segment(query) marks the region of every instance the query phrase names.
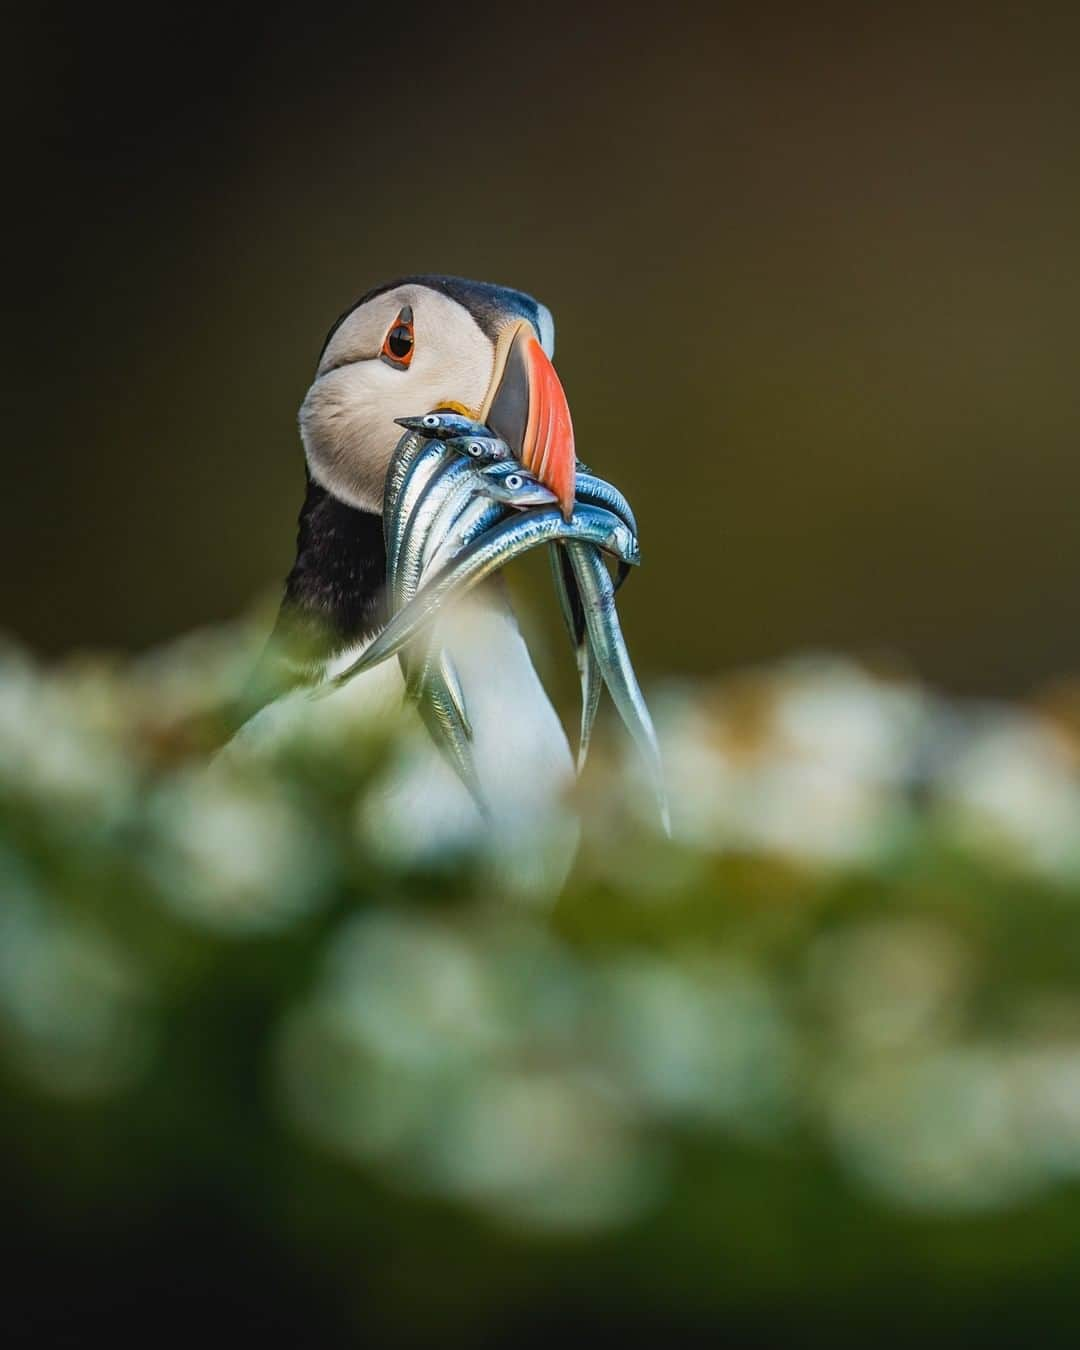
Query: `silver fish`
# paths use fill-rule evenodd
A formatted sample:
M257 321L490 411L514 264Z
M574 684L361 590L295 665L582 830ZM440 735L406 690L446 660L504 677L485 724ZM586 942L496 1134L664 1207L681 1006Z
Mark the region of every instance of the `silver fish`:
M425 565L423 577L425 581L438 574L444 566L489 529L510 516L508 508L488 497L475 496L469 501Z
M583 505L576 508L569 522L564 520L558 508L538 508L521 513L488 529L439 570L404 608L398 611L360 657L334 680L338 686L396 653L430 620L448 594L469 589L506 564L538 545L568 539L594 544L631 565L639 560L637 541L618 518L602 508Z
M445 443L452 452L468 457L478 464L494 464L515 458L508 444L500 438L489 435L465 435L457 437L445 437Z
M392 576L397 564L397 558L412 511L441 466L450 461L450 453L441 441L421 441L418 449L410 451L409 463L400 477L392 473L393 483L388 476L387 489L384 495L383 522L387 556L388 578Z
M622 520L637 538L638 532L636 518L625 496L609 482L587 471L579 469L575 479L575 494L578 500L610 510ZM629 565L619 562L614 588L617 592L630 572Z
M660 753L653 723L638 683L620 627L615 606L613 585L605 564L597 550L569 539L565 546L580 589L590 642L613 700L650 770L665 833L670 837L671 823Z
M539 506L558 504L558 496L533 476L515 466L515 471L500 478L488 473L479 476L478 491L492 499L519 510Z
M482 477L467 460L456 458L440 463L434 470L407 517L402 519L399 529L399 547L389 579L395 609L399 609L413 598L422 578L425 558L433 539L440 539L440 522L460 509L461 503L474 493L477 480ZM456 709L459 733L471 740L471 729L459 679L450 657L444 652L434 661L434 634L428 634L400 654L408 696L420 704L433 689L447 696Z
M556 497L529 475L524 474L515 462L493 465L469 480L460 479L446 495L443 504L431 526L424 548L421 578L425 579L434 574L453 557L482 533L507 515L506 505L521 509L527 506L555 503ZM512 483L515 478L521 479L521 483Z
M573 645L582 693L582 709L576 772L581 773L585 764L604 682L598 661L588 638L578 585L567 555L561 548L553 548L551 561L557 590ZM575 478L575 495L577 500L608 509L618 516L636 537L638 532L636 518L625 496L609 482L592 473L587 467L579 462ZM614 590L618 590L631 570L630 565L619 560Z
M423 572L434 566L437 555L443 562L454 550L454 539L466 533L468 524L484 514L484 509L474 497L475 492L520 509L527 506L550 504L555 496L534 478L523 471L516 461L502 461L486 467L473 483L463 477L457 478L453 492L445 495L441 509L432 523L423 551ZM637 524L629 504L621 493L605 480L579 473L577 480L581 487L578 498L587 504L601 506L619 516L636 537ZM629 564L619 562L620 570L629 570ZM452 531L452 522L457 522L457 529Z
M490 809L482 789L471 750L472 730L458 674L448 654L441 652L436 668L421 667L421 681L414 673L416 657L405 663L406 691L416 706L436 745L444 755L469 792L482 815L487 816Z
M411 596L409 581L415 572L414 590L419 577L414 538L422 544L422 534L413 530L414 517L440 478L460 464L468 472L471 466L452 455L440 441L417 438L420 447L407 446L408 460L402 473L395 472L399 466L396 460L389 475L384 500L384 534L386 539L388 588L396 607ZM466 786L482 813L487 812L469 746L472 732L457 673L448 657L444 657L438 670L430 674L423 689L417 690L408 658L403 652L401 660L407 692L413 696L430 734Z
M408 517L403 517L398 540L398 552L388 577L395 608L399 609L413 598L421 580L424 543L443 500L453 493L456 481L474 477L473 466L457 458L439 462L428 477ZM407 693L423 709L429 702L433 703L455 768L470 759L467 743L473 736L458 674L448 654L442 652L436 669L430 672L426 647L403 651L400 657ZM401 498L404 504L409 496L407 487ZM463 775L467 786L473 787L469 776Z
M457 475L449 487L450 473L444 471L429 490L424 503L434 494L441 495L441 504L426 529L421 564L421 577L427 574L430 568L458 551L465 539L472 537L477 529L495 523L503 513L492 509L492 502L517 509L557 503L557 497L534 477L524 472L515 460L495 463L468 476ZM409 695L419 699L430 677L435 652L437 648L437 618L430 630L412 645L422 653L417 661L410 660ZM402 599L412 598L403 590ZM423 529L425 521L419 520L419 527Z
M482 471L475 468L471 476L462 475L453 479L453 490L445 494L440 508L431 524L427 538L424 542L422 573L426 574L437 554L442 553L457 538L468 521L486 515L491 502L497 499L497 495L489 490L492 484L515 474L522 474L515 460L493 464ZM505 513L495 513L493 520Z
M389 569L398 614L354 666L337 678L338 684L397 651L400 654L410 690L432 735L482 809L486 810L468 743L471 733L458 677L447 655L436 644L434 630L413 639L409 654L401 630L424 607L433 616L443 595L472 585L540 541L536 525L514 532L511 523L502 519L510 507L553 501L549 491L502 455L506 444L456 414L430 414L426 419L399 419L415 433L402 438L387 483L385 518ZM580 773L589 744L603 682L607 682L622 716L646 758L650 761L668 828L655 734L625 647L613 602L614 591L637 560L635 516L624 496L607 481L579 468L575 494L586 509L577 513L595 532L599 520L609 511L623 526L622 538L606 521L600 532L609 546L616 541L620 580L614 587L594 544L581 542L581 533L571 530L561 537L556 521L540 529L554 531L551 553L561 605L573 642L582 687L582 723L577 760ZM490 557L495 526L511 524L504 556ZM452 572L465 574L450 585L444 573L460 558ZM457 445L434 439L457 430ZM432 582L443 589L434 603L429 593ZM452 456L462 456L464 470L455 468ZM424 583L418 604L411 603ZM602 508L598 518L588 508Z
M384 487L383 506L384 540L387 536L390 513L395 509L402 485L416 457L426 444L425 438L414 431L407 431L400 439L395 449Z
M593 728L603 686L603 680L599 664L588 640L582 602L575 575L562 545L554 544L548 548L557 593L563 618L574 649L582 695L582 707L577 759L577 773L581 774L586 761Z
M391 529L398 543L393 561L388 560L388 577L396 609L413 597L421 576L424 548L433 524L445 500L457 485L475 480L476 474L472 465L459 457L445 458L445 447L438 441L429 443L430 457L420 456L399 498L400 508L397 521ZM443 449L444 457L437 458L437 449Z
M435 743L469 792L481 815L486 818L490 816L490 808L483 791L468 740L463 734L457 704L449 687L439 675L432 675L424 692L424 696L417 701L418 711Z
M485 437L490 436L490 431L484 424L458 413L447 410L438 410L419 416L400 417L394 419L397 424L425 437L443 440L470 436Z
M586 503L603 507L619 517L634 535L638 536L638 526L633 512L625 496L608 481L594 474L579 469L575 478L575 494L578 499Z

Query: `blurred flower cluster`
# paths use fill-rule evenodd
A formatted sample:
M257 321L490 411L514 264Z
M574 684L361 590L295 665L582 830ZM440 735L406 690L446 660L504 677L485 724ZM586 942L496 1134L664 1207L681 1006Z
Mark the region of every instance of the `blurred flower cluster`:
M143 1111L166 1170L171 1136L193 1114L239 1159L259 1130L264 1185L281 1188L287 1211L309 1166L334 1179L322 1198L328 1230L355 1221L348 1185L477 1217L525 1237L630 1232L644 1222L752 1232L769 1185L814 1184L828 1206L855 1198L877 1215L969 1221L1074 1196L1080 1176L1080 744L1067 688L1038 708L949 702L916 685L833 659L802 660L714 684L655 691L676 827L672 842L657 836L648 796L613 731L577 789L585 842L568 890L544 912L507 904L466 856L441 869L402 870L368 854L357 808L394 750L394 728L304 723L257 767L214 762L215 718L249 667L253 641L244 631L204 635L131 665L86 661L46 670L12 647L0 654L0 1061L6 1098L42 1110ZM172 1086L182 1098L167 1129L149 1106ZM58 1123L48 1166L59 1166L66 1136Z

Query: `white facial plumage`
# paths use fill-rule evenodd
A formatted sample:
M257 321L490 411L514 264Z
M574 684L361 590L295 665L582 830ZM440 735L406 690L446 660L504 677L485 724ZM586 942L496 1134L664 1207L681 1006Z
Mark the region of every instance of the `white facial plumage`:
M368 511L381 511L383 487L390 459L402 432L394 417L417 415L442 405L465 406L474 416L482 408L493 381L497 348L465 307L440 292L412 282L381 293L351 312L330 339L300 410L300 431L311 474L319 484L346 503ZM415 342L410 366L403 370L380 358L384 339L403 309L411 306Z

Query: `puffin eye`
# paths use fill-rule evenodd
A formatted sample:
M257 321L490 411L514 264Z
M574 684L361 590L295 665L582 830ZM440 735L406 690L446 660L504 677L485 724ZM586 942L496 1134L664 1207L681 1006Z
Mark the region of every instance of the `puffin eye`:
M510 474L505 480L505 484L508 489L515 492L523 486L523 478L517 474Z
M380 355L383 360L399 369L407 369L411 362L415 343L412 311L411 307L406 306L400 312L397 318L385 336Z

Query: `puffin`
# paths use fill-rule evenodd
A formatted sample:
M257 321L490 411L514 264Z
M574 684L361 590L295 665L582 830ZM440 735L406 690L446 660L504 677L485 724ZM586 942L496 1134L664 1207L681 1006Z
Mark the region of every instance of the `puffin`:
M388 661L333 689L333 678L351 665L386 622L386 555L381 514L386 473L403 430L396 420L443 409L483 422L557 498L566 516L572 511L576 460L570 408L553 364L555 327L548 307L516 289L444 275L410 275L367 290L330 327L298 415L306 470L306 490L298 521L296 551L269 643L249 688L245 719L217 759L229 764L261 755L299 734L340 734L347 725L380 729L397 722L392 763L359 804L359 826L367 848L386 863L436 867L464 855L503 891L525 902L557 894L573 859L579 829L568 799L576 774L566 733L530 657L504 583L498 576L447 606L440 616L439 637L455 664L470 722L477 777L489 810L483 813L430 737L407 698L398 662Z

